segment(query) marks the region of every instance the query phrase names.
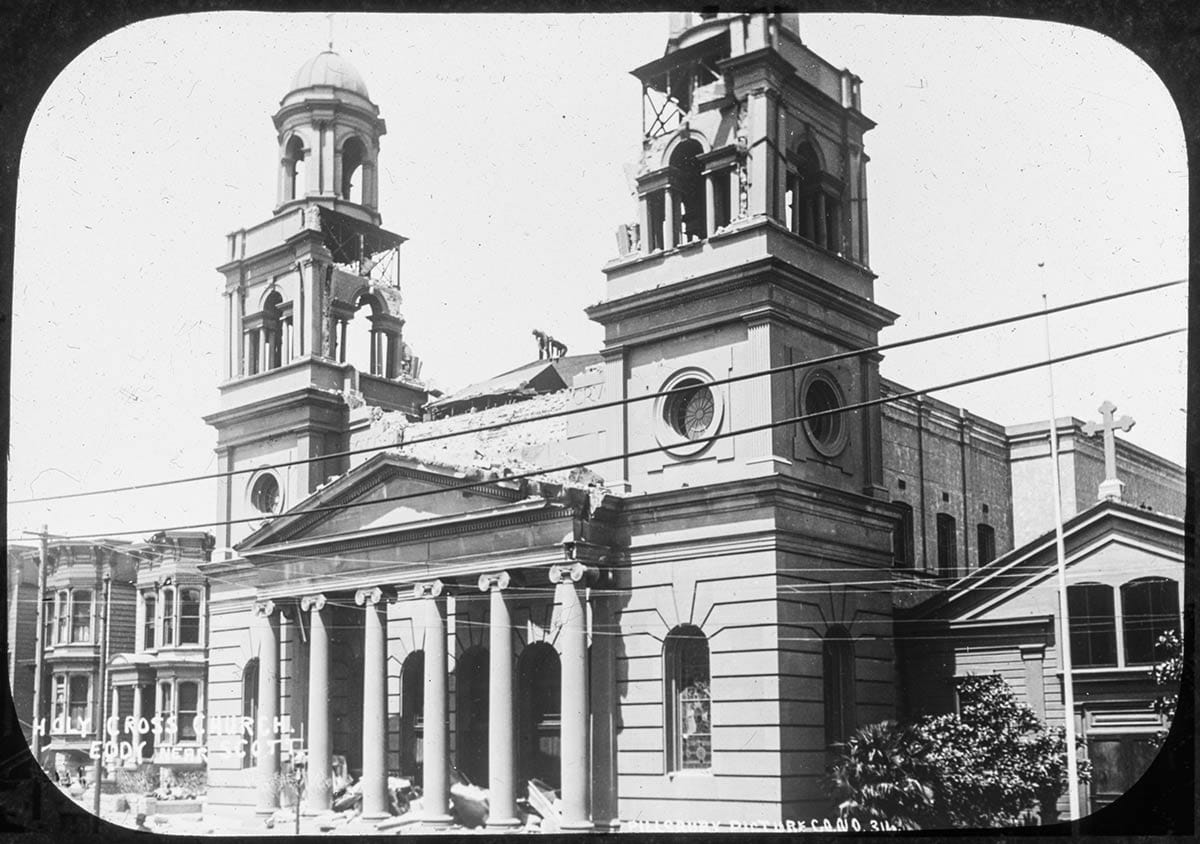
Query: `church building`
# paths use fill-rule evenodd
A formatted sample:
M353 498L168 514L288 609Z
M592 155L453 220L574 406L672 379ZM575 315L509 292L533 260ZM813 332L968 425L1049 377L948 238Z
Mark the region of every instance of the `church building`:
M212 416L221 468L217 547L236 550L199 567L208 580L207 758L209 807L273 813L292 764L306 762L308 810L326 810L343 767L362 782L364 820L389 816L388 776L410 777L423 788L423 823L447 826L452 771L489 790L489 828L515 827L530 779L557 791L563 829L613 829L623 822L703 818L726 826L832 816L822 780L831 749L859 725L895 717L944 692L909 680L904 625L955 625L996 563L1007 573L1044 564L1046 425L1008 428L926 396L846 411L846 406L908 391L880 376L879 334L898 317L877 301L869 261L865 137L874 124L861 110L859 77L824 61L803 42L794 13L674 14L665 53L638 68L645 117L633 220L619 226L600 301L586 312L605 332L599 352L566 357L561 344L545 343L545 358L442 397L430 393L404 332L398 252L406 239L381 227L377 177L386 125L362 78L338 53L323 51L300 68L274 117L279 153L278 192L270 219L229 235L224 265L224 377ZM1182 515L1182 470L1122 444L1117 465L1149 509ZM1089 463L1097 452L1075 420L1060 420L1080 469L1071 529L1083 544L1094 519ZM1142 528L1174 521L1127 505L1106 504L1102 515ZM761 370L814 360L823 362L762 378Z

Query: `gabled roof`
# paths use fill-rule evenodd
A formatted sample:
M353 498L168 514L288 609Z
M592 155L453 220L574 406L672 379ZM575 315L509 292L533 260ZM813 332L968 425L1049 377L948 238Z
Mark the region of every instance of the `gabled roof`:
M943 591L902 614L912 620L963 618L987 606L1003 603L1028 584L1051 575L1057 566L1056 533L1053 529L964 576ZM1098 503L1068 520L1063 524L1064 546L1068 569L1076 558L1098 543L1118 537L1135 539L1144 545L1159 548L1165 554L1183 556L1184 523L1179 518L1111 501Z

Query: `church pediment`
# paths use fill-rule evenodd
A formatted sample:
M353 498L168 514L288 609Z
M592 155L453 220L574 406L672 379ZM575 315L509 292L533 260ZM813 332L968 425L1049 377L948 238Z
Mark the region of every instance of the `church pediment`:
M1111 503L1102 503L1074 517L1063 527L1067 583L1120 582L1142 576L1163 576L1178 580L1182 575L1183 545L1182 522L1175 518ZM1057 556L1055 532L1050 531L977 570L913 612L916 617L951 621L992 620L1057 613Z
M352 470L258 530L238 547L244 554L257 547L285 542L341 536L384 528L405 526L494 509L526 497L521 483L470 476L441 467L433 467L390 454L382 454ZM479 484L466 489L461 487L472 482Z

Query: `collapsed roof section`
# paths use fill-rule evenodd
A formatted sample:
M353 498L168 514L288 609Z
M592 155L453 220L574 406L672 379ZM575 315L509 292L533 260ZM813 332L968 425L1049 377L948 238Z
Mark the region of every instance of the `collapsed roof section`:
M534 361L484 381L472 384L428 404L426 408L433 418L443 417L525 400L534 396L565 389L574 385L577 378L591 368L600 366L603 358L598 354L586 354Z

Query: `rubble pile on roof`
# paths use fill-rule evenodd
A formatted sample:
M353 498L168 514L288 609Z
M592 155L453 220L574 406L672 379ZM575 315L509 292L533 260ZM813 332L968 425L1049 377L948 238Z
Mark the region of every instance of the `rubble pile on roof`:
M588 413L511 424L572 408L589 406L601 400L601 384L561 390L485 410L416 423L407 422L403 413L389 412L381 414L356 443L356 448L398 443L392 452L430 464L448 467L474 475L493 474L499 477L601 457L595 450L597 438L586 436L599 428ZM535 478L553 483L582 487L603 482L593 471L576 469L538 474ZM465 431L494 425L503 427L426 442L412 442L456 431Z

